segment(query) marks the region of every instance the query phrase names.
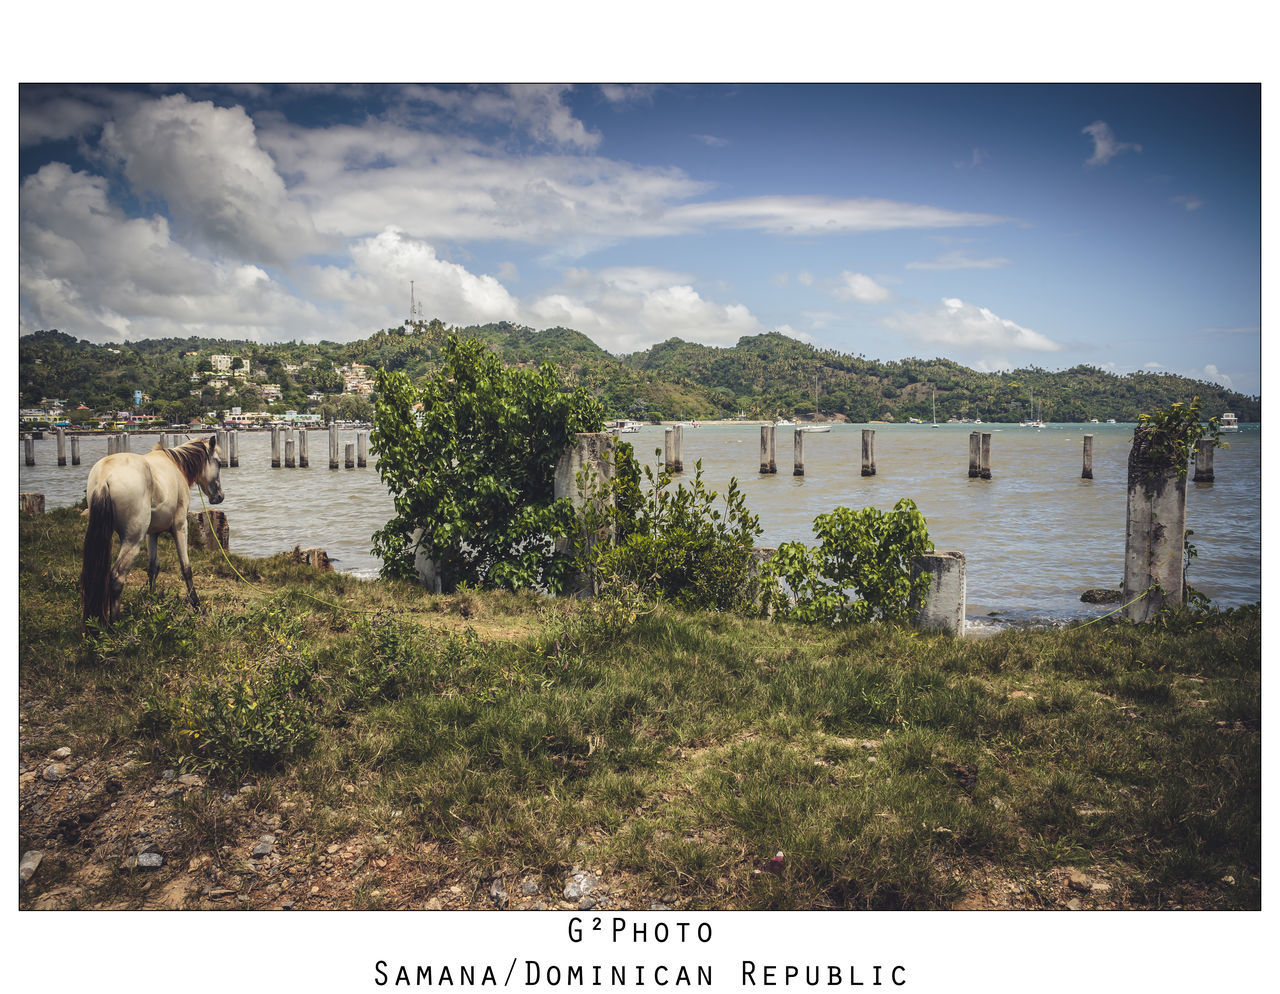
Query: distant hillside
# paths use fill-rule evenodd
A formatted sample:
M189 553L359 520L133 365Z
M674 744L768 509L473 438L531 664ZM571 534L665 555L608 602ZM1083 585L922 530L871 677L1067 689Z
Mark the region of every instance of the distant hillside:
M935 394L938 420L976 418L989 422L1015 422L1033 413L1047 421L1136 420L1139 414L1199 396L1207 416L1231 410L1243 421L1260 421L1261 399L1172 374L1136 373L1121 376L1084 365L1056 373L1034 367L999 373L981 373L942 358L884 362L813 347L776 332L742 338L735 347L719 348L672 339L628 356L613 357L580 332L560 327L540 331L506 322L453 329L438 320L384 330L356 342L258 344L193 338L153 340L107 346L94 345L55 331L42 331L19 339L19 381L22 406L33 406L48 396L97 409L131 406L134 389L140 389L176 417L191 407L236 404L251 406L265 381L279 385L283 395L272 407L308 410L308 394L342 390L334 367L353 362L405 371L416 380L433 370L443 339L451 332L483 340L509 364L551 362L560 368L567 386L584 385L602 399L610 416L708 419L742 414L752 418L841 416L855 422L932 417ZM208 372L210 355L218 353L250 359L252 376L219 391L192 398L192 373Z

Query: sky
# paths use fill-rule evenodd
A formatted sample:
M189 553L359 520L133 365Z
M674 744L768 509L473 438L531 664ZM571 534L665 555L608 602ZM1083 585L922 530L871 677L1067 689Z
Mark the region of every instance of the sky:
M674 337L719 346L775 329L813 345L882 360L942 356L985 371L1027 366L1170 372L1260 394L1260 89L1257 85L1021 84L537 84L522 85L24 85L19 88L19 333L52 328L98 343L189 335L269 341L358 339L410 317L411 292L423 315L457 326L494 321L577 329L616 355Z

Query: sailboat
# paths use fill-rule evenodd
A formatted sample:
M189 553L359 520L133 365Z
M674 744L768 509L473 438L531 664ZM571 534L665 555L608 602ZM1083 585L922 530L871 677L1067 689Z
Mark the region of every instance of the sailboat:
M1021 421L1020 426L1025 427L1044 428L1044 424L1042 420L1035 419L1034 414L1034 391L1032 388L1030 391L1031 416L1029 420Z

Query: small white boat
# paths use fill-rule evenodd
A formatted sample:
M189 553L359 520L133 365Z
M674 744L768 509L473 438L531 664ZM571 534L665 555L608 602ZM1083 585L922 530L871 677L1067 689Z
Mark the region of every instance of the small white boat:
M613 423L610 427L620 433L638 433L643 425L639 422L627 420L620 420Z
M1108 424L1116 424L1117 422L1115 418L1110 418L1105 422Z
M1223 432L1236 432L1240 431L1237 416L1230 412L1225 412L1219 420L1220 424L1220 430Z
M795 426L796 422L792 420L783 419L779 419L775 421L775 426L778 427Z
M831 427L828 425L808 425L798 427L797 430L809 433L822 433L831 431Z

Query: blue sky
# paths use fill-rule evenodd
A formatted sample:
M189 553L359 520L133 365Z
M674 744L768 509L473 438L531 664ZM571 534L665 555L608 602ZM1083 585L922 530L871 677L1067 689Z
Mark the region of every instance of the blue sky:
M427 315L458 325L496 320L578 328L613 353L631 352L673 336L720 346L775 328L813 344L880 359L944 356L980 369L1088 364L1120 372L1148 369L1186 375L1260 393L1260 90L1252 85L599 85L423 86L24 86L19 100L19 280L21 332L51 327L95 342L188 334L263 340L356 339L408 317L410 279Z

